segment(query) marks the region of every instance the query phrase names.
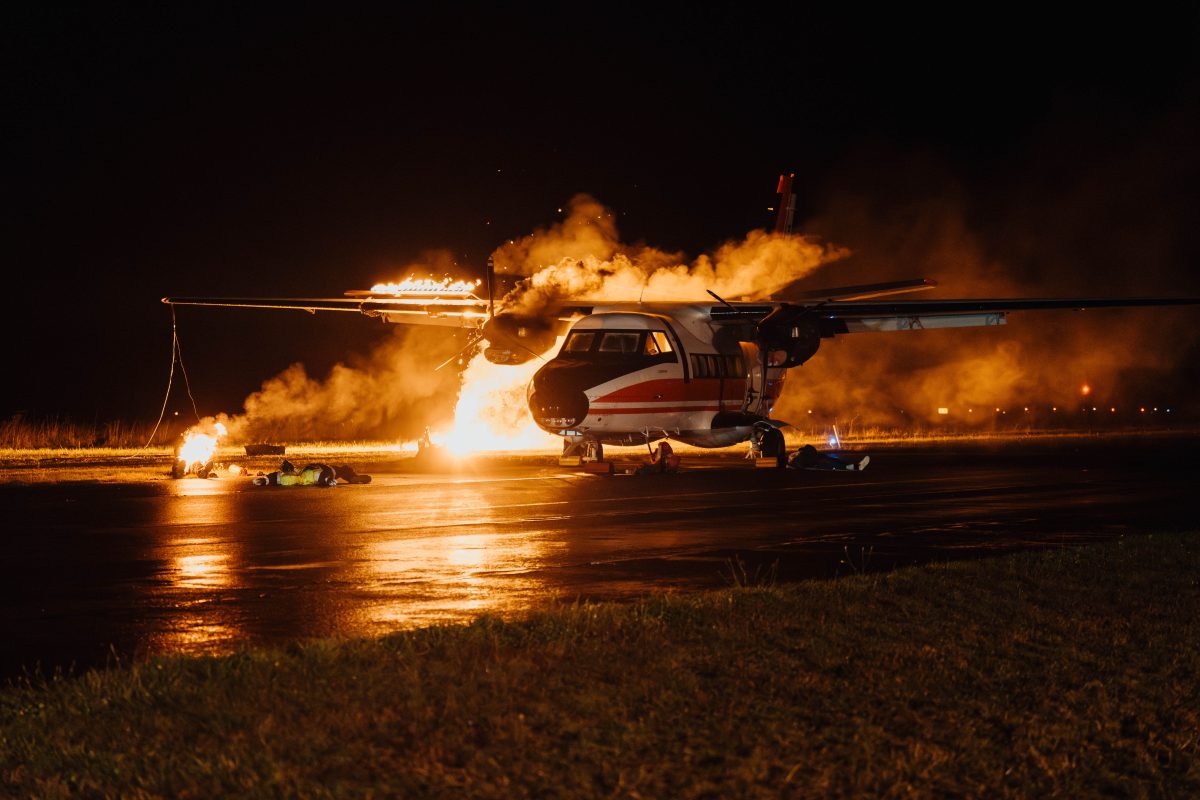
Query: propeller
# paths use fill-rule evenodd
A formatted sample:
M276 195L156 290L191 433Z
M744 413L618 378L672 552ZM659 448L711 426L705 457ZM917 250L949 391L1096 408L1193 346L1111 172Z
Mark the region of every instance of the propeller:
M755 326L753 340L761 351L764 370L768 365L769 353L785 352L784 361L769 366L790 368L803 364L817 352L821 338L821 327L817 311L826 301L812 306L781 303L760 319ZM738 311L735 307L710 289L705 291L732 311Z
M774 365L788 368L801 365L814 356L820 345L821 336L820 321L816 309L821 306L797 306L787 303L782 303L757 322L756 340L764 353L781 351L787 354L784 362Z

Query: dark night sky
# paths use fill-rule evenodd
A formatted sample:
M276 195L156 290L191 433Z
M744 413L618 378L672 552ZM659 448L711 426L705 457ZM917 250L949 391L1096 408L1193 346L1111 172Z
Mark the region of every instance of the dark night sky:
M902 208L928 195L954 194L982 247L1035 291L1200 294L1195 272L1199 125L1196 16L1085 17L995 16L838 15L812 11L699 10L690 5L620 16L604 5L536 15L445 6L434 16L407 9L385 18L332 6L281 15L220 13L205 7L65 10L37 6L7 12L4 26L6 167L5 261L14 325L4 357L8 374L0 413L153 420L161 402L170 356L170 312L157 301L166 294L328 296L369 285L430 248L447 248L474 270L498 242L552 222L570 196L586 190L617 211L623 237L694 254L770 221L774 182L781 170L798 172L799 216L853 249L863 245L828 215L851 195ZM384 333L382 326L360 318L181 308L180 335L202 413L236 410L241 398L291 361L304 360L315 374ZM922 264L898 263L884 278L923 275Z

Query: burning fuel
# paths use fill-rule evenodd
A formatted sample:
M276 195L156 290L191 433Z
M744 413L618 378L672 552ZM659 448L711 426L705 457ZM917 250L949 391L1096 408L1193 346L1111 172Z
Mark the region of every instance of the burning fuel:
M371 293L401 296L450 297L474 297L483 281L477 280L473 282L452 279L448 277L439 280L431 279L419 279L411 276L400 282L377 283L371 287Z
M207 470L214 460L220 439L228 434L226 426L220 422L211 423L210 434L194 428L187 431L177 454L175 472L179 474L199 473Z

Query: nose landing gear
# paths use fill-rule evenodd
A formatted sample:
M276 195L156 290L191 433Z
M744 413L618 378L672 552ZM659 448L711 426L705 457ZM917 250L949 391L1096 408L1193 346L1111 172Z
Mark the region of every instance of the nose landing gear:
M598 440L587 437L580 436L578 437L565 437L563 443L563 451L559 461L561 466L581 466L586 464L603 462L604 454L602 443Z

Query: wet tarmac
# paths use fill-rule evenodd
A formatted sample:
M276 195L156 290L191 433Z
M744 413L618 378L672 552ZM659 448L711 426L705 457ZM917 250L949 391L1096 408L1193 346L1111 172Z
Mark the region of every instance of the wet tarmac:
M574 473L546 458L485 460L468 475L411 472L411 462L365 465L378 470L371 485L330 488L256 488L244 479L0 485L0 519L4 520L0 566L0 677L11 677L30 667L80 669L156 653L224 653L246 643L283 643L305 637L374 635L439 621L467 620L481 613L513 614L579 598L622 599L657 591L683 591L728 585L735 580L796 580L1030 548L1085 543L1132 533L1199 529L1194 498L1200 476L1194 455L1199 438L1192 436L875 448L865 473L757 470L737 455L688 455L680 475L604 477Z

